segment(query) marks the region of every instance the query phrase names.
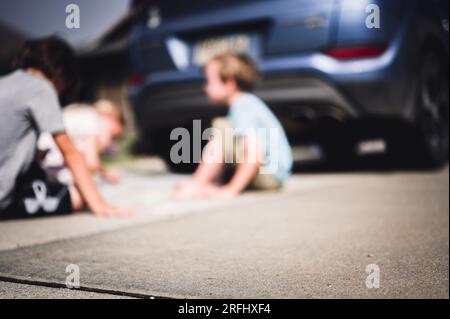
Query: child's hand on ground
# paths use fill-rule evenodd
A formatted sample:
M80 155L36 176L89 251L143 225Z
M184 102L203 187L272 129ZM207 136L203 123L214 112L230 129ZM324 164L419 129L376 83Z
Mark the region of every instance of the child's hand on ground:
M107 168L109 169L104 169L102 173L101 174L102 178L107 182L111 184L116 184L120 182L120 174L118 170Z
M95 216L102 217L131 217L135 214L130 209L122 208L115 207L107 205L101 205L103 206L93 209L92 208L92 212Z

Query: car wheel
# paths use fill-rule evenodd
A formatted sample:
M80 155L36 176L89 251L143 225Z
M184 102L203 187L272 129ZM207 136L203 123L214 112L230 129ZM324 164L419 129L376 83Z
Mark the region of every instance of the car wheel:
M415 131L419 142L415 150L416 156L420 163L427 167L434 168L441 167L448 161L449 141L449 108L448 77L447 67L444 67L445 64L438 54L428 51L424 56L420 67L419 80L419 84L417 92Z
M169 170L174 173L183 174L189 174L194 173L199 164L195 163L174 163L171 157L171 152L172 148L177 141L170 141L170 134L172 130L171 128L166 128L158 131L154 131L153 134L154 147L157 155L161 157L165 162ZM193 151L191 144L190 155Z
M354 163L356 158L355 145L356 145L355 138L355 132L351 132L349 127L337 124L327 127L326 131L326 135L321 137L320 141L325 153L325 157L324 159L327 166L340 168L351 167Z
M198 166L198 164L192 163L175 163L171 160L170 155L170 150L163 152L160 153L160 155L164 160L167 166L172 173L181 174L193 174Z

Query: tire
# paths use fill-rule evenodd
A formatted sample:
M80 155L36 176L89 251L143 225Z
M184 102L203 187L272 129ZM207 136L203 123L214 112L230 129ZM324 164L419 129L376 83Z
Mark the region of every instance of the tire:
M325 157L324 159L326 164L331 167L341 168L350 167L354 164L356 157L356 148L355 134L348 125L336 123L328 125L325 131L327 135L321 135L320 142L323 148Z
M173 129L167 128L157 131L153 132L153 142L156 155L160 156L165 162L169 170L174 173L181 174L191 174L195 171L198 166L198 163L173 163L171 156L171 152L172 148L177 141L170 141L170 134ZM191 145L190 153L192 156L193 152L192 145Z
M417 138L418 143L414 148L413 153L419 164L427 168L440 168L448 162L449 142L449 115L448 68L447 64L440 55L433 51L427 50L423 56L420 66L416 102L416 118L413 138Z
M138 138L133 146L133 155L160 155L162 147L164 141L167 140L165 130L159 129L160 130L154 129L147 129L141 130L139 132Z
M170 157L170 150L162 152L159 154L163 159L165 162L170 172L178 174L190 174L194 173L198 166L198 164L190 163L173 163Z

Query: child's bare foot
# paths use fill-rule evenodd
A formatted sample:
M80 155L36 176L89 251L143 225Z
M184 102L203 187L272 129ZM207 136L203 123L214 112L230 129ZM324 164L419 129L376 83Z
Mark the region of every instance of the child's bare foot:
M175 189L173 196L175 199L182 200L191 199L195 197L195 195L200 187L199 183L192 179L182 181L176 184Z
M198 195L204 198L209 198L222 199L233 198L239 195L239 192L237 192L230 188L225 186L223 187L217 186L213 184L208 184L210 185L205 185L199 193Z

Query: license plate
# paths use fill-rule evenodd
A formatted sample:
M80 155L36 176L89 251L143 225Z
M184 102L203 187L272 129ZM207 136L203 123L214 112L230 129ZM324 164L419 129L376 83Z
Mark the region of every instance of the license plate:
M223 37L207 39L207 40L199 42L194 48L193 57L193 63L199 66L204 66L207 62L213 58L218 55L226 52L241 53L250 53L251 47L251 40L249 36L245 35L235 35L233 36Z

